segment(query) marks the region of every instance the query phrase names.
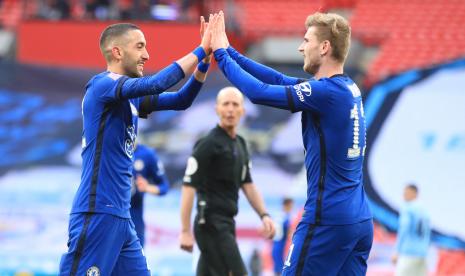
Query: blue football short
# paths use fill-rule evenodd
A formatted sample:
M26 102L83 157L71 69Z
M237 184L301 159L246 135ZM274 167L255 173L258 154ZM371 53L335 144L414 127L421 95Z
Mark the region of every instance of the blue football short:
M373 221L370 219L355 224L345 225L316 225L303 222L300 222L293 236L293 242L289 250L289 253L285 261L282 276L308 276L315 275L319 276L323 275L327 276L338 275L365 275L367 268L367 261L373 240Z
M147 264L141 245L135 231L133 222L127 218L122 218L108 214L92 213L80 213L70 215L69 230L68 252L62 256L60 264L60 275L89 275L93 276L122 275L129 276L134 275L150 275L150 271Z

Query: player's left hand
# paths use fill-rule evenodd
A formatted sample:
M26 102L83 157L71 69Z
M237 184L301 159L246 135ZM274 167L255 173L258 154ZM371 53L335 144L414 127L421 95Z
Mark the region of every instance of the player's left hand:
M273 221L269 216L264 216L262 219L263 228L262 231L263 236L268 239L272 239L274 236L276 231L274 222Z
M143 176L139 175L137 175L136 178L136 186L138 191L141 192L146 192L149 185L149 182Z

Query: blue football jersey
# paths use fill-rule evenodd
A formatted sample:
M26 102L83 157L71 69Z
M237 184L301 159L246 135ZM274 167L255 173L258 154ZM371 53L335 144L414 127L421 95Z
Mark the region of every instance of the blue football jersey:
M130 218L129 210L130 206L132 167L135 141L137 134L138 113L140 98L124 99L118 99L118 92L124 80L123 76L109 72L105 72L97 75L88 82L85 95L82 104L83 126L82 141L82 156L83 160L81 182L74 200L71 213L87 212L106 213L126 218Z
M248 72L237 63L244 63L233 59L224 48L215 50L214 55L219 67L227 78L254 103L266 105L295 112L302 111L302 135L305 152L305 164L307 172L307 199L302 221L313 224L338 225L357 223L371 218L371 213L369 209L363 185L363 164L366 140L365 119L360 90L354 82L347 76L342 74L316 80L305 81L295 84L299 79L280 76L278 72L267 70L268 74L274 75L271 85L268 78L256 78L254 75L263 75L256 72L265 70L256 66Z
M311 223L327 225L335 225L356 223L371 218L371 216L363 186L363 163L365 151L366 137L365 119L360 89L347 75L336 75L329 78L314 80L287 87L288 98L291 111L302 111L302 134L305 153L305 164L307 172L307 200L304 208L305 210L302 220Z

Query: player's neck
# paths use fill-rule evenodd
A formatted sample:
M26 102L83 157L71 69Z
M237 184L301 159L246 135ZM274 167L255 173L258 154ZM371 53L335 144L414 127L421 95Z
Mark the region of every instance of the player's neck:
M236 136L236 127L233 127L225 126L220 123L219 125L231 138L235 138Z
M343 64L337 63L333 61L328 61L328 62L321 64L321 65L318 71L314 76L315 79L327 78L335 75L342 74L343 74Z
M116 65L118 64L108 64L107 69L107 71L121 75L125 75L125 73L123 69L119 66Z

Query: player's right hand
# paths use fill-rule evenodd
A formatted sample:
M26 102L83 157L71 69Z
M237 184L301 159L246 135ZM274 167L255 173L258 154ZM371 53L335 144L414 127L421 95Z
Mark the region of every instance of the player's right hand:
M179 239L180 241L180 248L185 251L189 252L193 252L194 238L191 232L181 232Z

